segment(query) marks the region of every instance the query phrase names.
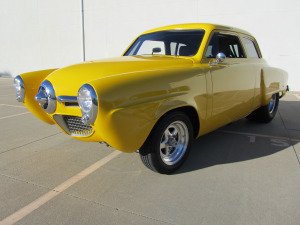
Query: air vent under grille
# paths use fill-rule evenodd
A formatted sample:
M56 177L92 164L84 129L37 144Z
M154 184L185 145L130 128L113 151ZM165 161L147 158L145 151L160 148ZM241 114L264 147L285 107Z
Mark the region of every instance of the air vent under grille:
M63 116L63 118L68 128L71 135L78 136L87 136L91 134L92 132L92 128L90 125L86 125L81 121L81 117L71 116Z
M57 114L53 116L54 119L59 126L69 134L73 136L87 136L91 135L93 131L91 126L90 125L86 125L81 121L81 117L65 115L57 115Z

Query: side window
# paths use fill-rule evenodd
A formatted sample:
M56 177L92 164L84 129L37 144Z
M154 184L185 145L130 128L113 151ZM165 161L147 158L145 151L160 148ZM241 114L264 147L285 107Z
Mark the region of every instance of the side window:
M245 56L238 37L233 35L229 35L225 34L215 33L211 39L207 48L205 55L206 58L215 58L217 54L221 52L225 54L227 58L244 58Z
M253 41L247 38L242 38L242 41L247 52L247 57L252 58L259 58L259 55L256 49L255 45Z
M145 40L141 45L137 53L139 55L150 55L154 53L152 52L154 48L160 48L162 52L156 53L153 54L161 54L165 55L165 43L163 41L159 41Z

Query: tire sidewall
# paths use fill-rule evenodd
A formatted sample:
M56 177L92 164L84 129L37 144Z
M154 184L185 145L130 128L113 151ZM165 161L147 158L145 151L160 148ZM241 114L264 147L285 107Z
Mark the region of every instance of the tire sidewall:
M152 158L156 168L160 168L161 172L166 173L170 173L179 168L186 159L188 157L192 141L193 141L193 128L189 118L184 114L182 113L174 113L164 118L158 125L154 130L152 138L153 138L152 143L155 146L152 146ZM189 138L187 148L184 154L180 160L176 163L173 165L167 165L162 159L160 153L160 144L161 138L164 132L171 123L175 122L176 121L181 121L187 126Z
M279 104L279 96L277 92L276 94L274 94L276 97L275 103L275 107L273 111L272 112L271 114L268 107L269 105L269 103L266 107L267 113L269 118L272 119L274 118L277 112Z

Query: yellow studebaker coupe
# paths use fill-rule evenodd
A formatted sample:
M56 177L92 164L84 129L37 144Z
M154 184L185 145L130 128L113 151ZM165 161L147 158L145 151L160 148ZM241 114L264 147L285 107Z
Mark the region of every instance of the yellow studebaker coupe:
M278 108L279 100L287 91L287 73L281 69L270 67L262 57L259 47L254 37L244 30L220 25L193 23L168 26L150 30L137 37L121 57L96 61L90 61L58 69L52 69L21 74L15 78L17 100L21 102L36 116L48 124L56 124L67 134L79 140L104 143L124 152L134 152L138 150L144 164L152 170L162 173L171 173L181 166L189 152L192 141L198 137L236 120L245 117L255 121L270 122L274 117Z

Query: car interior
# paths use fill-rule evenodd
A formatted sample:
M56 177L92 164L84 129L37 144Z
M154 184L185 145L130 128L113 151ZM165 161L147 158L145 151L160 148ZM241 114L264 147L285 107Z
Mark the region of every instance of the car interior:
M245 58L245 55L242 48L238 37L237 36L217 33L215 33L211 39L207 48L206 55L205 53L206 58L215 58L217 54L221 52L224 53L227 58Z

